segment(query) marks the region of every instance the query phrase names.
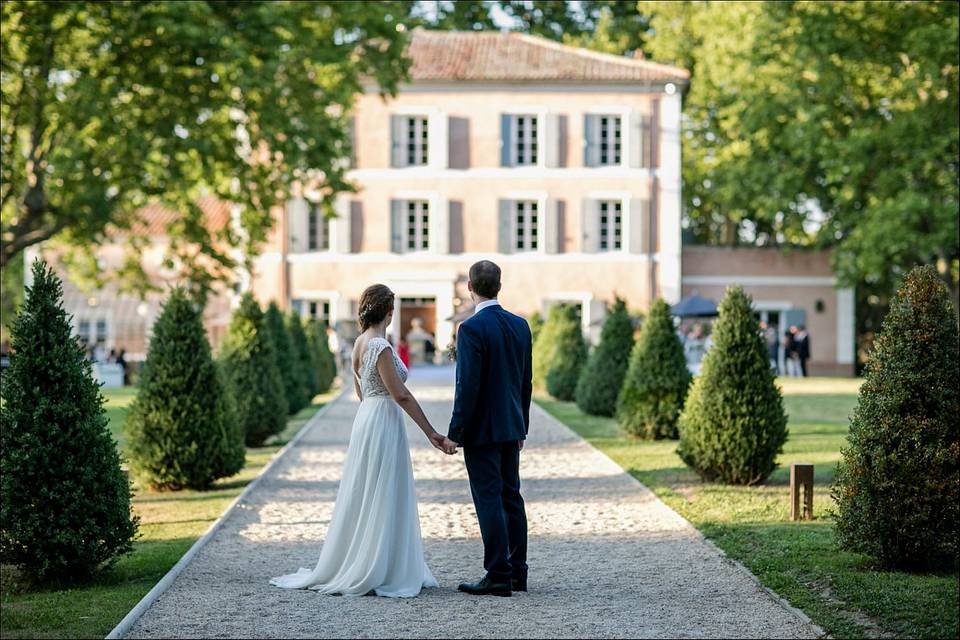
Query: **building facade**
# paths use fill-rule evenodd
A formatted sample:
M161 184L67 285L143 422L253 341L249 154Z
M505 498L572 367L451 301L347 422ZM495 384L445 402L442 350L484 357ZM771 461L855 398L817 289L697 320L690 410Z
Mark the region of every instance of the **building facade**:
M441 349L452 341L455 314L469 312L470 302L465 285L468 266L478 259L492 259L503 268L502 304L517 313L530 314L560 300L579 304L584 328L595 332L615 294L625 298L632 307L645 308L655 296L674 301L681 295L680 194L680 97L687 71L642 60L596 53L521 34L415 31L407 54L412 58L411 79L393 99L382 99L373 85L358 100L354 114L354 158L349 176L359 191L339 198L337 218L327 221L308 198L294 198L277 215L276 231L256 263L250 285L261 300L288 301L305 314L322 316L333 324L353 321L360 292L371 283L386 283L399 296L391 335L400 339L418 317Z
M469 33L414 30L407 53L412 62L409 79L394 98L382 99L376 86L368 86L353 109L353 155L348 176L358 191L338 197L336 218L328 219L306 193L274 209L275 226L249 273L241 273L236 291L249 290L264 304L272 300L331 323L346 337L355 331L358 298L369 284L385 283L398 295L390 337L399 341L415 330L432 335L438 352L452 342L456 322L473 311L466 285L468 266L480 259L491 259L503 267L502 303L510 310L528 316L560 301L578 305L585 334L595 343L609 304L619 295L634 310L645 310L657 296L673 303L694 292L719 302L726 287L738 283L753 297L759 317L781 333L789 326L807 325L812 339L812 373L850 375L854 372L854 291L837 287L827 253L766 249L681 246L681 95L689 75L684 70L643 60L597 53L522 34L489 32ZM91 294L65 282L66 307L83 339L104 349L127 349L129 361L142 359L161 298L155 294L143 301L108 288ZM140 212L153 243L143 253L146 268L163 284L167 226L176 214L150 206ZM229 289L212 298L206 314L208 332L215 349L226 328L236 292ZM230 223L231 206L206 198L200 203L214 232ZM100 253L105 267L122 264L122 246L105 246Z

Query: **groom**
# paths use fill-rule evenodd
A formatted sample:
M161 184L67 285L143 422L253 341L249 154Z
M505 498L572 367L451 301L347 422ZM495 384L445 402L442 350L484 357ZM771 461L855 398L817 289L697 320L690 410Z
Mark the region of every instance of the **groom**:
M532 389L532 337L527 321L503 309L497 300L501 285L501 269L492 262L484 260L471 265L468 285L475 307L475 315L460 325L457 335L456 391L448 438L462 447L484 546L484 567L487 574L477 583L461 583L458 590L475 595L510 596L512 591L527 591L527 524L523 500L520 494L519 456L529 429L529 413Z

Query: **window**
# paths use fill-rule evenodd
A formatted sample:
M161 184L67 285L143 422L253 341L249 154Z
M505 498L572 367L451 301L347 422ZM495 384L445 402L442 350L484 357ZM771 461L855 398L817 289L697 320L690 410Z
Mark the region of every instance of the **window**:
M391 166L396 167L427 166L429 153L428 117L423 115L393 115L391 119L391 141L392 147Z
M538 118L534 115L513 115L513 137L511 144L513 150L513 164L517 166L527 166L536 165L538 160Z
M324 251L329 250L329 221L320 208L319 204L311 203L308 212L307 237L307 247L308 251Z
M515 202L515 249L518 251L535 251L538 247L538 205L537 201L527 201L519 200Z
M427 250L429 246L429 206L427 201L419 200L411 200L406 202L406 212L405 229L406 233L405 246L407 251Z
M599 130L600 135L599 146L599 164L603 166L610 165L619 165L621 162L621 118L617 116L601 116Z
M78 337L82 345L86 346L91 343L90 332L91 325L89 320L80 320L78 324Z
M615 201L599 201L599 250L603 251L618 250L622 249L622 230L623 226L622 219L623 210L622 201L613 200Z
M421 166L427 164L428 150L428 121L426 117L417 116L413 117L408 117L406 125L407 132L406 151L406 162L407 166Z
M330 317L330 302L327 300L310 300L298 299L292 301L293 308L297 310L300 315L304 317L308 317L319 321L323 323L329 323Z
M87 347L93 345L103 348L106 346L108 339L108 324L106 318L100 318L95 320L85 319L79 320L77 324L77 338L83 347Z

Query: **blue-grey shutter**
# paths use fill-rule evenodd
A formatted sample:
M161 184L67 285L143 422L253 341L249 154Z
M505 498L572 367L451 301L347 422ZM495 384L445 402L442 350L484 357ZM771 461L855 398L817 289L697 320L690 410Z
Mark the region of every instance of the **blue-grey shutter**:
M406 142L404 138L406 120L405 116L393 115L390 118L391 143L390 166L396 168L406 167L404 148Z
M403 253L402 233L404 200L391 199L390 203L391 217L391 251L395 253Z
M642 115L640 121L641 130L640 139L640 150L643 168L652 168L654 164L653 160L654 156L653 152L652 117L648 115Z
M510 161L511 155L511 148L513 117L509 114L501 114L501 166L512 166Z
M599 117L595 114L584 114L583 134L584 138L584 158L583 162L585 167L598 166L599 142L596 138L598 128L598 121Z
M514 238L513 227L513 201L502 199L498 201L498 252L506 254L513 253L514 249L513 238Z

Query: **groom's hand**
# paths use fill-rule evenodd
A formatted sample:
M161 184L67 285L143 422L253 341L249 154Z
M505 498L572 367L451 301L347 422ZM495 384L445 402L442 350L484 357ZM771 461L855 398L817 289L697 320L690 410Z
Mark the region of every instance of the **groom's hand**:
M457 451L458 444L447 437L444 437L443 450L446 453L451 455L456 453Z

